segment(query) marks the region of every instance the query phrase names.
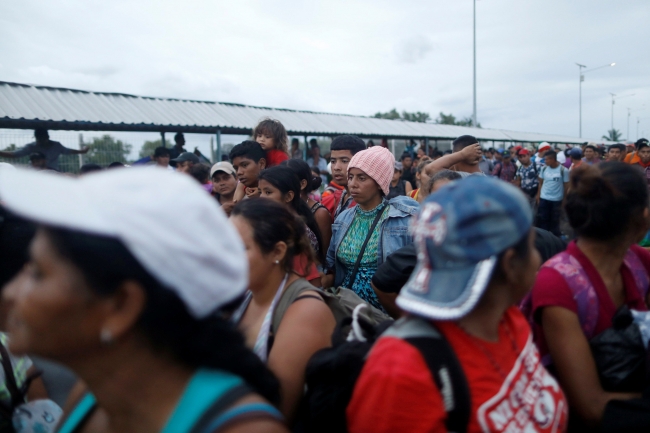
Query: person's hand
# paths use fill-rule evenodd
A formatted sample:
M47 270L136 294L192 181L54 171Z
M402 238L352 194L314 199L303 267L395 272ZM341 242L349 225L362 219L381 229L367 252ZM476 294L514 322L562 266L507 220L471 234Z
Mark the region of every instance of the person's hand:
M459 152L461 156L463 161L467 164L472 165L478 164L482 155L481 147L478 143L466 147Z
M253 198L258 196L261 195L261 190L258 188L249 188L247 187L245 191L246 196L249 198Z
M89 146L85 146L81 149L81 153L86 154L90 149L90 147Z
M236 203L233 201L234 202L229 202L222 205L221 207L228 217L230 217L230 215Z

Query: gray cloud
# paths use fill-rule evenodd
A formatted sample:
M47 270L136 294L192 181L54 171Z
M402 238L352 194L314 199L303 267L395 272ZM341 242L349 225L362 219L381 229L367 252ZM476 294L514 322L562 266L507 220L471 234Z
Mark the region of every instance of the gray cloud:
M418 34L402 40L395 46L395 53L399 62L403 63L412 64L417 62L425 57L430 52L434 49L434 43L426 36Z

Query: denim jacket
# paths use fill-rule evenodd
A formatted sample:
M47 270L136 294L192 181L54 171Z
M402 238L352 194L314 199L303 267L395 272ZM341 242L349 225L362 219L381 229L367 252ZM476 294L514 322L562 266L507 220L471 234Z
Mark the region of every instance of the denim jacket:
M398 196L388 201L389 205L388 215L379 228L381 235L379 239L378 248L377 266L381 265L392 252L412 242L412 237L409 233L409 225L411 218L419 211L419 203L410 197ZM345 267L336 257L338 249L356 215L358 205L341 213L336 219L332 226L332 236L326 259L327 269L335 269L335 286L340 286L345 276Z

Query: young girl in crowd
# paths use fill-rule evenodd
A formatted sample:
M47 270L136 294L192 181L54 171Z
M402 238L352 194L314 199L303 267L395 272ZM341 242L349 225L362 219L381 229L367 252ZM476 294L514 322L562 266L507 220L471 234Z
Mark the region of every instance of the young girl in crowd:
M383 147L376 146L357 153L352 157L347 168L349 192L357 205L340 213L332 227L332 239L327 255L327 268L324 287L341 286L351 289L364 300L376 308L382 309L376 295L371 286L371 280L378 266L385 261L387 256L413 240L407 230L411 218L420 207L416 201L408 197L400 196L388 201L384 197L388 194L395 161L391 152ZM361 251L366 238L368 239L365 249ZM360 256L359 267L355 266Z
M566 198L565 208L569 221L577 236L577 240L568 245L567 250L548 261L538 273L532 294L533 316L541 328L536 329L536 339L542 355L548 355L571 405L573 423L580 424L585 423L594 428L602 419L608 402L640 396L632 393L610 392L603 390L588 340L612 326L612 319L619 308L624 305L636 310L647 311L648 274L650 276L650 253L635 244L648 230L648 194L643 173L627 164L611 162L591 166L583 165L571 172L569 193Z
M292 170L286 167L275 167L262 171L259 178L261 195L262 199L271 199L287 207L297 215L301 217L306 224L306 232L312 248L312 254L320 265L324 260L324 252L322 246L322 237L318 226L311 212L304 201L300 197L300 183L298 178ZM309 281L316 287L321 287L321 280L315 263L308 263L306 255L296 255L294 267Z
M397 298L397 305L409 315L397 322L385 332L372 349L358 379L347 412L348 429L351 433L380 432L507 432L511 431L562 432L566 427L568 414L566 400L556 381L542 365L525 318L515 305L529 291L541 259L534 246L531 209L523 195L513 186L495 179L471 176L443 187L426 199L412 229L418 256L417 266ZM432 358L443 356L449 350L441 370L431 370Z
M234 208L231 219L243 240L248 253L249 265L249 294L242 306L235 314L233 319L244 334L248 345L264 361L279 380L282 398L281 411L289 421L293 419L304 391L304 375L307 362L316 351L329 346L331 336L335 326L334 316L315 289L306 282L294 266L295 258L302 255L312 259L311 247L306 235L304 222L287 207L271 200L257 199L243 201ZM283 294L292 291L296 287L308 287L286 309L277 326L276 309L284 301Z
M18 354L30 353L60 362L73 370L88 385L88 392L76 403L59 428L59 432L181 433L195 431L241 432L246 431L285 432L279 412L268 402L279 403L278 383L223 316L228 307L243 296L246 286L246 256L243 244L217 204L191 178L160 170L130 170L108 171L76 180L22 171L0 173L0 193L8 209L41 224L31 245L29 262L2 294L9 307L10 350Z
M268 118L263 118L253 131L253 138L261 147L265 154L265 167L268 168L276 166L289 159L287 144L288 137L285 129L281 122L277 120ZM258 188L248 188L240 182L234 194L234 202L238 203L246 197L251 197L258 196L259 192Z
M323 254L326 254L330 244L332 229L332 221L330 213L322 204L311 197L310 192L319 188L322 182L321 176L311 170L305 161L297 159L292 159L282 163L291 169L298 177L300 181L301 195L302 200L306 202L314 217L321 233L321 245Z
M263 118L253 131L253 139L258 142L266 153L267 168L273 167L279 165L280 163L289 159L287 144L288 139L286 129L279 120L268 118Z

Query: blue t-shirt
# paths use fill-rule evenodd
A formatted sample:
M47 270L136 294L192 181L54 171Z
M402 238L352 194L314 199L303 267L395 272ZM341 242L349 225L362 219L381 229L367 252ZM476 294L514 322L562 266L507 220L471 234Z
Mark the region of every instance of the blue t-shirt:
M542 199L550 201L562 201L564 193L564 183L569 182L569 170L559 164L555 169L545 165L540 171L539 177L543 182L540 197Z

